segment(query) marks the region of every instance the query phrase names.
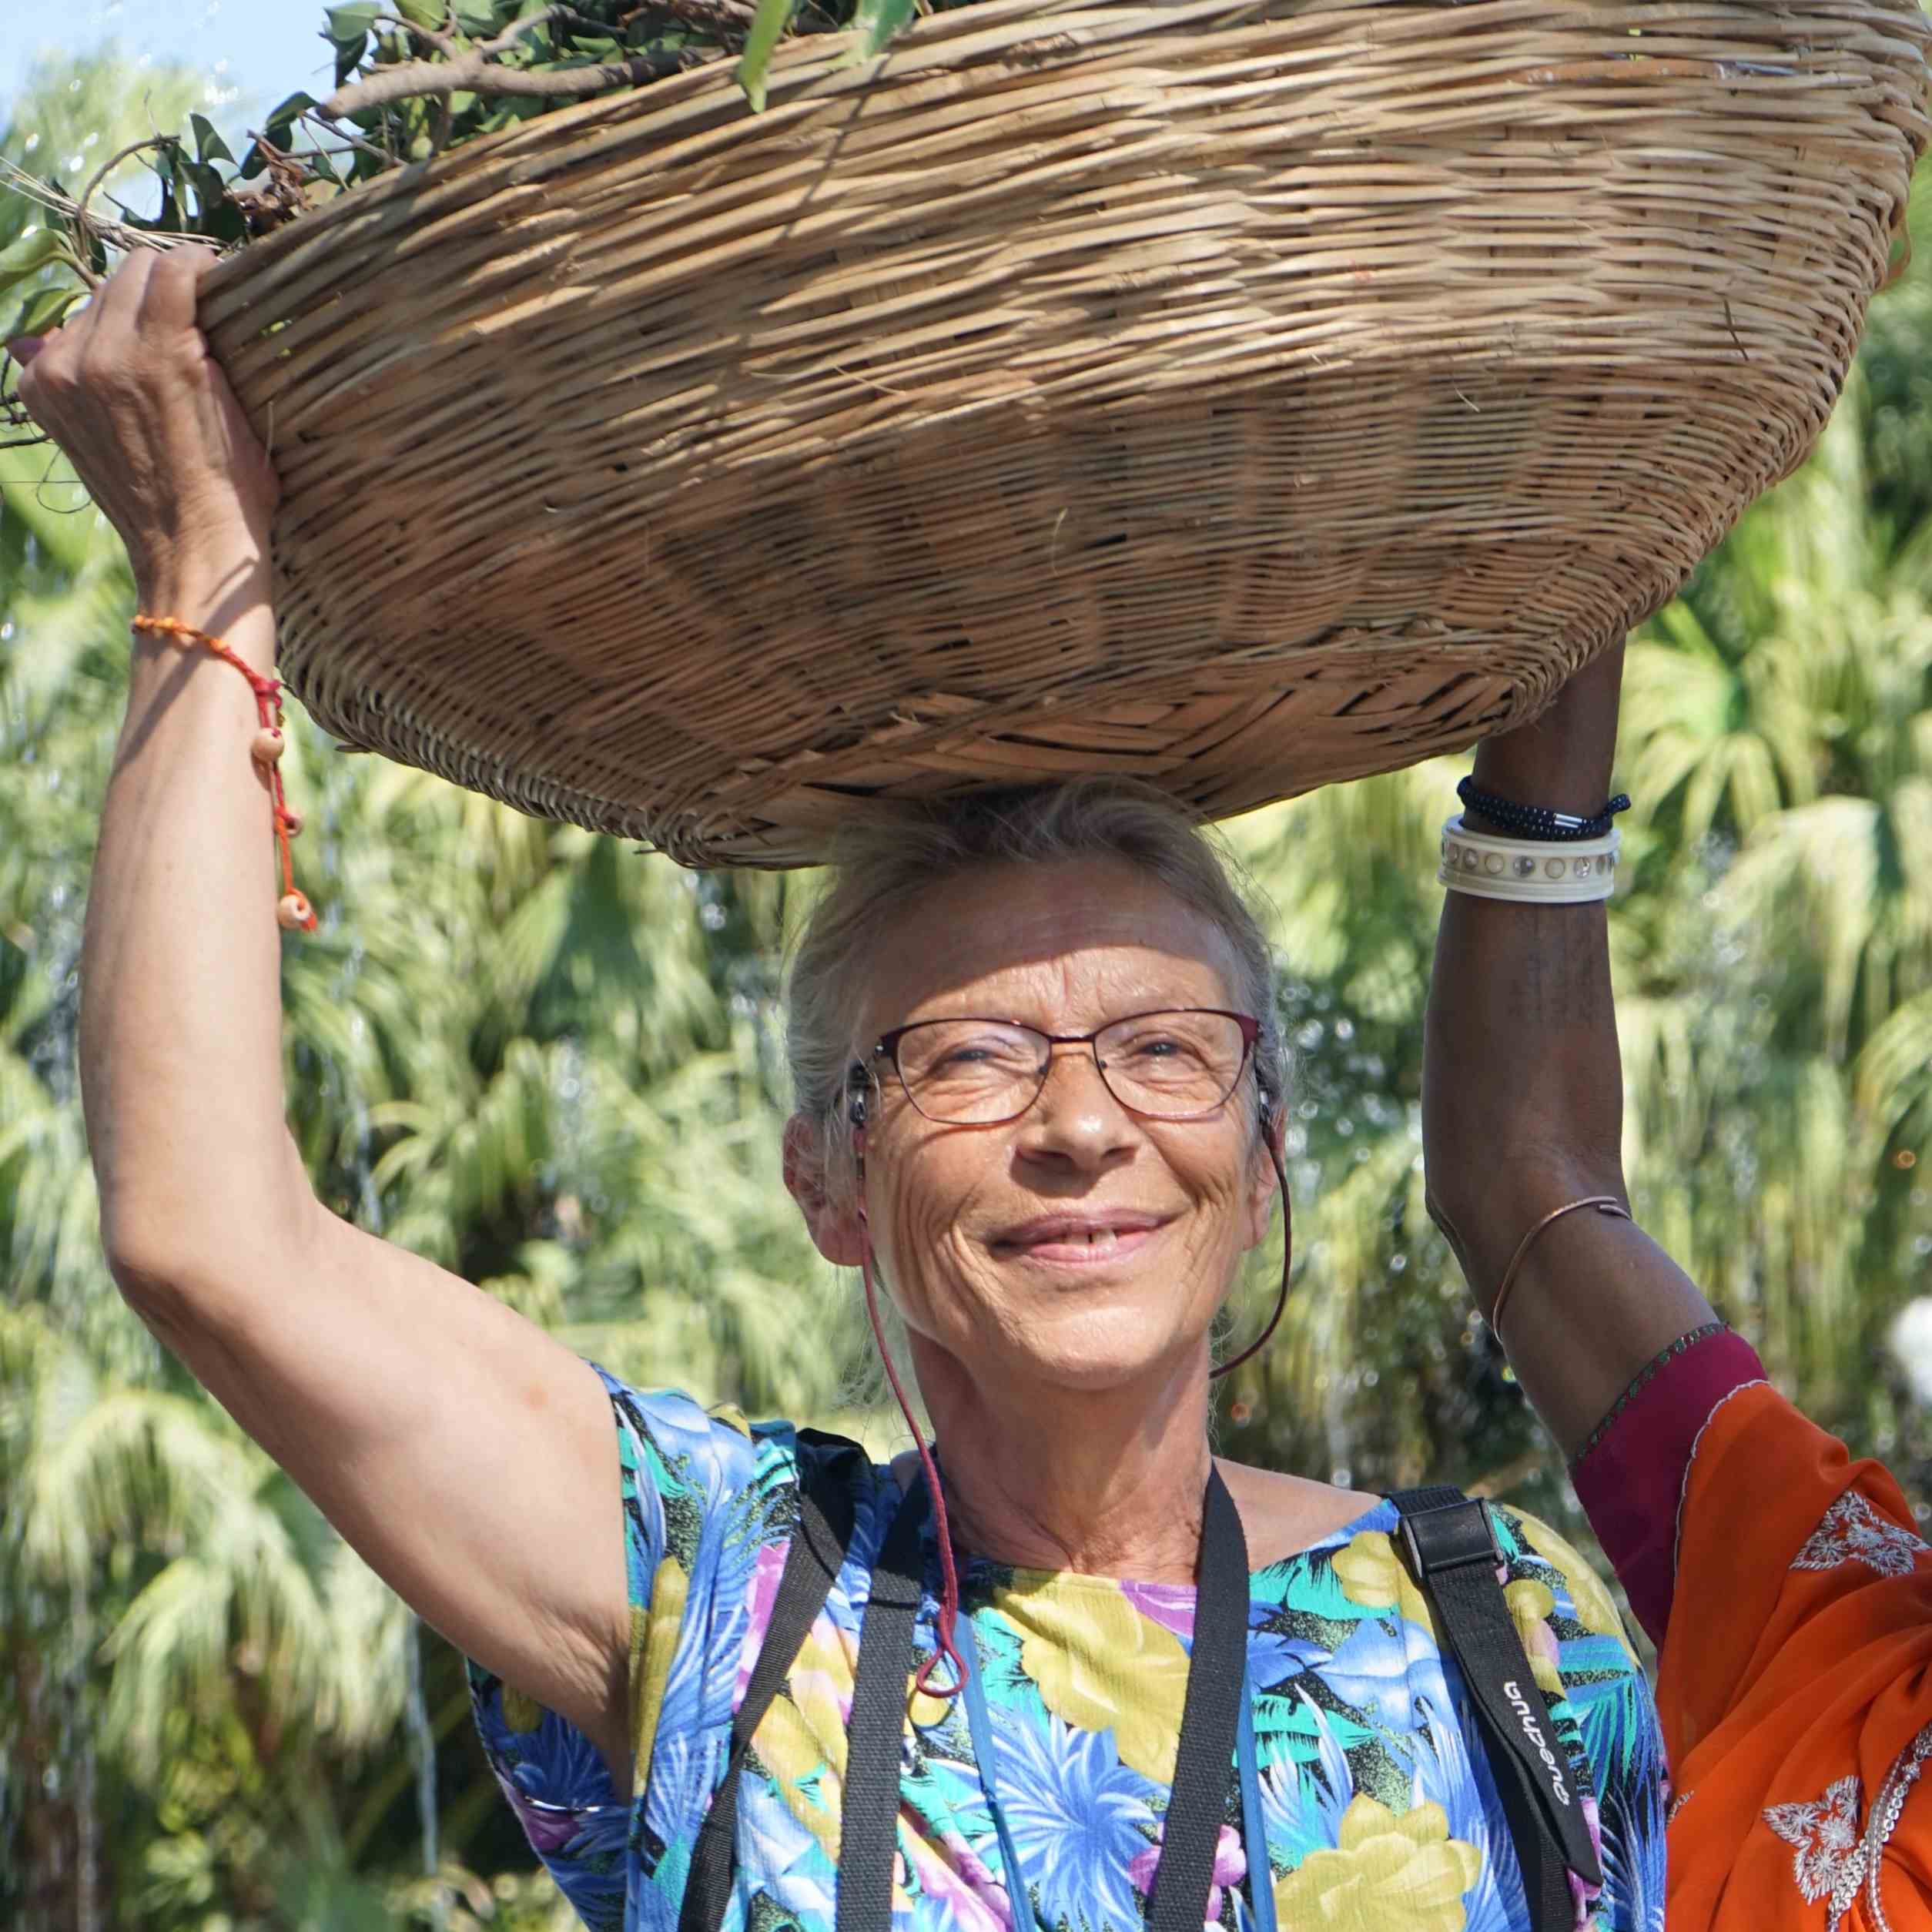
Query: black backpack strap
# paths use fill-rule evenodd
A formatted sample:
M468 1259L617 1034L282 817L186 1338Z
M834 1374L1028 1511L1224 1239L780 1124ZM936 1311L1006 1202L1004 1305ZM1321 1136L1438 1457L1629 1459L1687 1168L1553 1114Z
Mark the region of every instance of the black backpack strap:
M1218 1471L1211 1466L1205 1492L1196 1613L1174 1777L1163 1828L1162 1846L1147 1910L1147 1932L1192 1932L1207 1920L1217 1843L1224 1821L1242 1704L1246 1695L1251 1585L1247 1546L1239 1514Z
M1402 1518L1398 1546L1415 1579L1435 1607L1447 1649L1453 1655L1475 1706L1487 1755L1521 1864L1534 1932L1570 1932L1575 1918L1568 1874L1598 1886L1602 1879L1572 1773L1496 1575L1505 1561L1488 1506L1445 1485L1398 1492L1389 1497Z
M835 1932L889 1932L909 1679L915 1659L915 1631L923 1585L923 1525L927 1512L926 1486L920 1480L902 1498L872 1572L870 1595L862 1621L848 1728L845 1772L842 1797Z
M855 1522L854 1491L862 1475L869 1477L870 1464L861 1445L837 1436L802 1429L798 1485L799 1517L775 1594L770 1622L732 1726L726 1769L696 1837L680 1911L678 1932L719 1932L729 1900L735 1869L735 1833L740 1775L756 1728L785 1681L802 1644L829 1595L850 1542Z

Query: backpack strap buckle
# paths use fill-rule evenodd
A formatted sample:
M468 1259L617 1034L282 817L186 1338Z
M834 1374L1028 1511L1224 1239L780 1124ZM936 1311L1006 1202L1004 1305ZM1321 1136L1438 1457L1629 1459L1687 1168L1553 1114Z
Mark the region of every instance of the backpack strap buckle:
M1401 1515L1400 1529L1412 1572L1420 1579L1480 1563L1494 1570L1506 1561L1488 1502L1459 1496L1454 1501Z

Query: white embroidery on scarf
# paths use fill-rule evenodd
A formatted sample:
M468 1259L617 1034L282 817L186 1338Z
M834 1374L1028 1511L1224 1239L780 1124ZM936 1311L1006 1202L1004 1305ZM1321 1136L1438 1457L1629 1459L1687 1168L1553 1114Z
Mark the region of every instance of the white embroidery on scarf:
M1900 1818L1907 1797L1932 1755L1932 1724L1927 1725L1896 1762L1888 1774L1868 1822L1863 1851L1867 1867L1864 1878L1868 1914L1875 1932L1892 1932L1882 1904L1880 1888L1883 1850Z
M1807 1903L1829 1900L1826 1932L1835 1932L1867 1878L1867 1852L1858 1821L1863 1790L1856 1774L1833 1781L1819 1801L1774 1805L1763 1812L1764 1820L1780 1838L1795 1847L1794 1869L1796 1887Z
M1919 1555L1932 1553L1932 1548L1915 1534L1888 1520L1857 1492L1848 1491L1834 1501L1816 1529L1793 1561L1794 1570L1826 1571L1850 1562L1863 1562L1883 1576L1896 1577L1910 1574Z

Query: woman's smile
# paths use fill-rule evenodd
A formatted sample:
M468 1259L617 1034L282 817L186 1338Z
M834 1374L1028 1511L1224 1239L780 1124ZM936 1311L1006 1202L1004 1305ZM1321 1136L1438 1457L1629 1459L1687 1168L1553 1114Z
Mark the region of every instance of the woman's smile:
M1138 1211L1102 1210L1058 1213L1040 1217L997 1234L989 1244L997 1259L1026 1261L1056 1267L1084 1267L1120 1263L1137 1256L1154 1242L1174 1217Z

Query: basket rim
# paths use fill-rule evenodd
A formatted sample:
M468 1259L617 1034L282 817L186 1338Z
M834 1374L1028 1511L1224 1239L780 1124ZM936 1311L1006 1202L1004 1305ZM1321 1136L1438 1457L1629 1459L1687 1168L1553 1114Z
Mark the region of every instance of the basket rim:
M224 256L206 277L201 300L211 310L223 310L252 271L269 268L293 249L325 244L332 231L400 199L444 192L459 206L467 177L522 146L534 164L522 186L581 159L570 138L618 132L628 120L680 106L712 112L732 108L778 129L792 110L933 70L959 71L962 49L995 55L1039 42L1034 23L1060 22L1053 45L1029 59L1041 66L1102 44L1141 39L1153 44L1197 22L1224 22L1227 32L1287 12L1346 18L1396 13L1522 15L1522 0L1135 0L1131 6L1100 0L972 0L916 18L872 59L855 59L856 28L781 39L768 68L766 106L754 110L732 79L735 58L723 52L681 72L547 111L418 162L407 162L350 186L323 204ZM1932 19L1915 0L1799 0L1780 17L1793 36L1808 16L1889 29L1924 62L1932 58ZM1671 38L1722 39L1713 22L1723 15L1763 24L1762 0L1707 0L1694 22L1672 21ZM1660 0L1595 0L1592 25L1611 40L1622 31L1601 15L1652 13ZM1574 28L1560 6L1547 6L1551 20ZM1915 154L1927 150L1923 132L1914 135Z

